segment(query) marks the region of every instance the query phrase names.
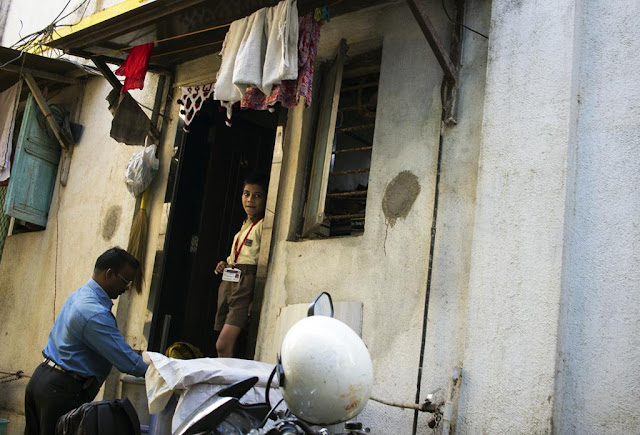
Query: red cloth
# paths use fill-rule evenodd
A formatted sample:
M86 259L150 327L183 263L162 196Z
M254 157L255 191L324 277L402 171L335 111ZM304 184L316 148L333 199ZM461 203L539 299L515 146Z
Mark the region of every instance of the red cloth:
M116 75L125 76L123 87L121 92L125 92L131 89L143 89L145 77L148 67L149 61L153 47L153 43L147 43L133 47L127 58L115 72Z

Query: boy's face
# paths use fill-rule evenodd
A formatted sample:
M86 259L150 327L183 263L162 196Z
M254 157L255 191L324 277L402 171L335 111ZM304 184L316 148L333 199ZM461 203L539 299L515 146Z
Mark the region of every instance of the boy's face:
M242 198L242 205L249 219L253 219L257 217L263 216L266 203L266 192L262 186L255 184L246 184L243 189Z

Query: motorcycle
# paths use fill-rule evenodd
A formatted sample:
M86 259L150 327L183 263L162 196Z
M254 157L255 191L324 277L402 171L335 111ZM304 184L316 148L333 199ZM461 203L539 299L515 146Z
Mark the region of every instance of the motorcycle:
M333 318L335 309L329 293L323 292L309 305L307 317L296 323L286 334L276 364L267 383L265 403L249 404L242 403L241 398L258 382L258 377L251 377L235 383L219 391L195 409L173 434L178 435L200 434L205 435L356 435L370 433L360 422L351 421L363 410L370 396L373 383L373 372L372 363L368 350L358 335L345 324ZM272 407L269 398L269 392L273 378L277 375L283 399ZM330 432L327 426L345 423L343 432ZM286 409L278 408L283 400L286 404Z

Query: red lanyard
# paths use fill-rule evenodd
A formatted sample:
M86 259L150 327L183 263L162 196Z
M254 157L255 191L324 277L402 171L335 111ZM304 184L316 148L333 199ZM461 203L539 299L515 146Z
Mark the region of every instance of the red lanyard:
M253 223L247 232L239 248L238 247L238 241L240 237L240 234L236 239L234 248L235 254L235 256L233 266L236 264L239 256L239 254L243 247L248 237L252 230L262 219L262 217L254 222Z

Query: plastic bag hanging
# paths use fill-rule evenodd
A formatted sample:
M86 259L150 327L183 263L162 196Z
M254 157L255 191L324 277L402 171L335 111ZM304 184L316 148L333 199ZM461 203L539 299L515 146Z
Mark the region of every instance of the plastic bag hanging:
M141 151L133 154L127 166L125 174L125 181L127 188L131 194L135 197L139 195L148 187L159 167L159 160L155 157L157 148L154 143Z

